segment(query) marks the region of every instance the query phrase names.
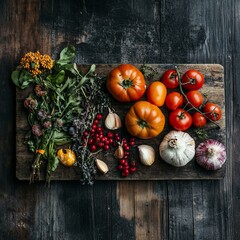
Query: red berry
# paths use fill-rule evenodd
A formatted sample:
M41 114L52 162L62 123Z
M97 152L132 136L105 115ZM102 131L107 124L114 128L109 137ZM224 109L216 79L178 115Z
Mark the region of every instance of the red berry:
M124 159L120 159L119 162L120 165L124 165L126 162L126 160Z
M91 129L90 132L91 133L95 133L95 129Z
M118 136L114 138L118 141L119 141L122 139Z
M99 147L103 147L104 145L104 143L100 142L98 144Z
M132 173L134 173L136 171L136 167L130 167L130 170L128 170Z
M105 144L109 145L108 144L110 143L109 140L105 140Z
M135 138L130 138L130 142L135 142Z
M92 129L96 129L97 127L96 123L95 125L94 123L92 126Z
M94 139L90 138L88 140L88 145L89 145L93 144L93 140Z
M130 149L129 146L124 146L126 147L123 147L125 151L126 149L128 151Z
M119 135L120 134L116 133L114 135L115 139L117 137L119 137Z
M129 163L126 161L124 165L124 167L129 167Z
M96 124L96 126L99 122L99 120L95 119L93 122L93 124Z
M113 143L113 139L111 137L109 140L109 144L112 144Z
M129 142L130 147L131 146L134 146L135 144L135 142Z
M121 141L125 144L127 143L127 140L125 138Z
M106 151L110 149L109 145L104 145L103 149Z
M123 170L123 166L122 165L118 165L118 169L122 171Z
M83 133L83 136L87 137L89 133L90 132L86 131Z
M96 151L97 147L95 145L91 145L90 148L91 153L92 152Z
M99 142L101 140L99 139L101 138L97 137L95 138L96 142Z
M107 137L112 138L113 137L113 133L112 132L108 132L107 135Z
M99 120L103 119L102 118L102 113L101 115L100 113L96 115L96 119Z
M124 169L123 172L128 175L129 175L129 170L128 169Z
M127 177L129 175L129 171L127 174L124 170L122 173L123 178L124 177Z
M100 132L98 133L102 132L102 127L97 127L96 131L97 129L97 132Z
M125 151L124 154L126 156L127 156L131 153L126 151Z
M124 148L128 146L129 145L125 142L123 145Z

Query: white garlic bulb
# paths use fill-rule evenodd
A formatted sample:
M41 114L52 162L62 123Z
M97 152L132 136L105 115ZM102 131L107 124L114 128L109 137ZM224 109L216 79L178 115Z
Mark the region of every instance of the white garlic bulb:
M194 140L188 133L180 131L170 131L164 138L159 147L159 152L162 159L169 164L177 167L181 167L184 166L190 161L194 158L195 152L195 142Z
M140 145L138 146L139 152L139 156L141 163L147 166L151 166L154 163L155 159L155 152L154 148L148 145Z

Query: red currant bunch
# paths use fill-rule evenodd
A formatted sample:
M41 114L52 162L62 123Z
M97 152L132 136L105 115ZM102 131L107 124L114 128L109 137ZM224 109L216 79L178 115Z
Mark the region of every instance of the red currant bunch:
M124 154L123 158L118 161L118 168L121 172L122 177L126 177L130 175L128 174L134 174L132 173L136 172L136 162L130 160L131 155L130 153L131 149L135 144L135 140L134 138L130 138L130 139L128 142L127 139L122 139L122 141L123 145L122 145L124 150ZM118 136L115 136L115 138L118 138ZM119 140L121 140L120 138Z

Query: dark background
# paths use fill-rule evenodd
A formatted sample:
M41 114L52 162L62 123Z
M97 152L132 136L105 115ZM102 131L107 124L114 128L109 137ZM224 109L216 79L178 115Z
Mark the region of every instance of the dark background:
M240 0L181 0L151 0L88 0L75 1L51 0L47 1L33 0L0 0L0 7L0 127L0 239L56 239L83 240L100 239L104 240L127 239L174 239L178 240L199 239L207 240L218 239L240 239L239 219L240 215L240 164L239 160L240 102L239 66L240 30ZM27 182L21 182L15 179L15 89L10 79L11 72L16 67L21 56L28 51L38 51L57 57L61 49L70 43L76 46L78 55L76 61L82 63L218 63L223 65L225 70L227 145L228 158L226 176L223 180L209 181L180 181L96 182L93 187L81 186L79 182L52 182L50 189L42 182L31 185Z

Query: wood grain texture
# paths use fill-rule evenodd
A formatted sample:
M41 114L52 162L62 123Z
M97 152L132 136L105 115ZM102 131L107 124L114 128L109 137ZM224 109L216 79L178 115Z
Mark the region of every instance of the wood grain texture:
M67 1L63 0L39 0L27 1L1 0L0 31L0 71L1 77L0 86L0 142L0 213L0 239L84 239L144 239L149 229L154 239L229 239L240 239L239 220L239 195L239 101L239 43L240 5L238 0L204 0L200 1L188 0L179 1L161 0L132 0L128 1L110 0ZM20 57L26 52L39 50L56 58L60 50L69 43L76 45L78 54L76 61L83 64L96 63L119 63L123 62L140 63L218 63L223 65L226 78L225 92L227 97L225 105L230 115L226 118L227 150L228 158L233 160L226 163L226 175L223 180L211 181L159 181L129 182L99 181L95 183L94 187L82 186L77 182L53 182L49 189L42 181L30 186L27 182L20 182L15 179L15 102L14 86L10 82L10 73L16 66ZM149 228L152 219L157 220L154 229ZM149 205L141 210L145 196ZM136 213L140 218L136 222ZM146 215L146 221L141 221ZM136 231L140 227L140 234Z
M130 159L136 160L137 166L137 172L126 178L121 177L117 168L117 161L113 156L116 148L112 148L111 154L102 152L96 157L102 159L109 166L109 172L104 175L98 172L95 180L168 180L201 179L219 179L224 177L225 173L225 166L217 171L207 171L198 166L194 158L190 163L183 167L177 168L165 163L160 157L159 152L159 145L162 141L164 136L173 129L169 124L168 117L170 112L165 105L160 108L166 118L166 123L163 132L158 136L149 140L145 140L137 139L137 145L146 144L150 145L155 148L156 158L154 164L150 167L143 166L140 162L138 157L137 148L134 150ZM223 66L216 64L197 64L193 65L189 64L183 65L177 65L181 76L189 69L195 69L201 72L205 78L204 87L200 90L203 96L207 96L208 101L214 102L220 106L222 110L222 116L218 123L221 129L216 131L216 126L209 123L204 130L208 133L208 137L225 143L225 103ZM27 147L24 143L25 136L29 130L27 119L26 111L23 106L24 99L29 96L30 90L28 89L24 91L17 89L16 96L16 156L17 160L16 165L16 175L19 180L28 180L31 173L31 167L34 155L28 151ZM80 180L80 169L74 167L69 169L60 165L57 170L51 176L51 180ZM149 65L145 65L158 73L152 78L146 78L146 84L147 86L156 79L160 79L165 71L174 67L173 65L153 64ZM111 98L112 106L120 117L123 123L127 112L133 104L122 104ZM97 65L96 72L99 77L106 77L112 69L119 65ZM202 141L197 135L193 127L186 131L195 139L196 147ZM120 136L130 138L124 127L118 131ZM45 179L45 174L46 164L43 164L41 175L41 179ZM78 67L83 72L87 72L90 66L85 65ZM142 65L136 65L140 69ZM140 100L146 100L145 96ZM105 133L108 131L103 127ZM107 113L105 113L103 119L104 119Z

